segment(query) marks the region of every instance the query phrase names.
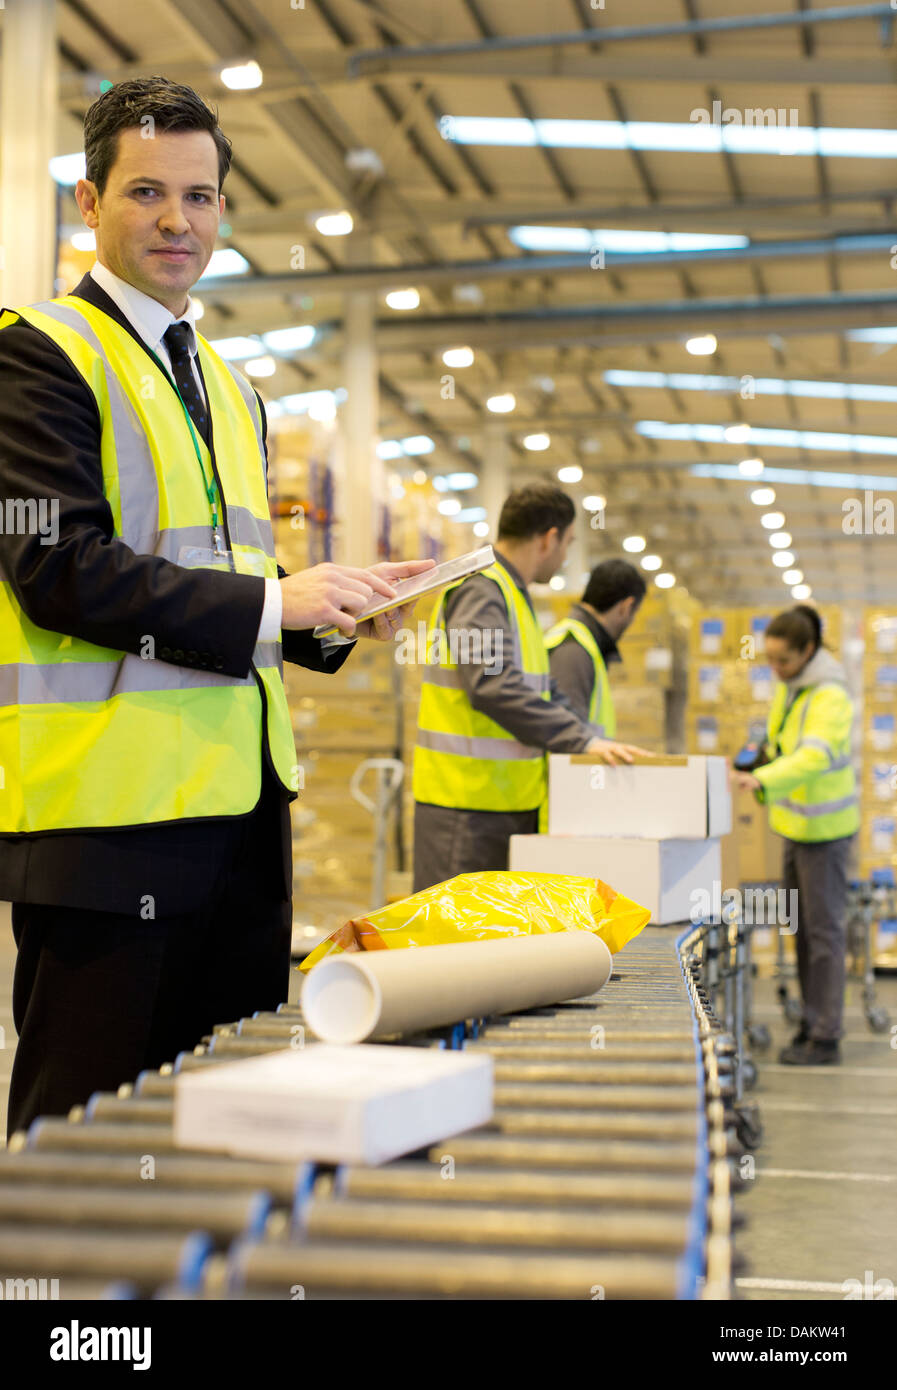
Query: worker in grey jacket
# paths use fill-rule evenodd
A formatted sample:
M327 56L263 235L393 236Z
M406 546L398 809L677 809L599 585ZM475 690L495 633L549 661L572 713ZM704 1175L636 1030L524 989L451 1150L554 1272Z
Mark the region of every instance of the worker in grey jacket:
M423 680L414 763L414 892L465 872L507 868L510 836L538 832L547 790L545 752L592 753L609 763L629 762L642 750L601 738L598 729L577 715L551 679L547 651L527 587L532 582L546 583L563 564L573 533L575 511L569 496L550 484L519 488L506 499L499 521L495 565L445 591L435 613L430 638L439 637L443 651L437 669L428 667Z

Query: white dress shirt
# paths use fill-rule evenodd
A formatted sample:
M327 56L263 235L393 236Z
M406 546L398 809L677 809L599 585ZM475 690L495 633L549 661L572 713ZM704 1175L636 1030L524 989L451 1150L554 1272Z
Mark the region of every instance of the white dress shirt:
M164 335L171 324L178 322L186 323L189 329L188 345L194 377L208 407L208 402L197 363L197 347L195 329L195 310L188 295L184 313L177 319L165 306L116 275L103 264L96 262L90 272L91 277L110 297L146 344L170 371L171 361ZM265 579L265 599L256 641L271 641L279 638L282 619L282 597L279 579Z

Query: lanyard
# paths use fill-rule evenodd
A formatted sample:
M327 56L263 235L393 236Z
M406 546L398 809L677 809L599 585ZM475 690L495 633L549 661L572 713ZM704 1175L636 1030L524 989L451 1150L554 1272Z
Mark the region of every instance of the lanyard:
M224 553L220 548L218 502L218 490L215 478L207 479L198 440L192 418L174 379L168 372L159 357L150 349L151 355L175 392L182 407L189 430L211 510L214 545L216 553Z

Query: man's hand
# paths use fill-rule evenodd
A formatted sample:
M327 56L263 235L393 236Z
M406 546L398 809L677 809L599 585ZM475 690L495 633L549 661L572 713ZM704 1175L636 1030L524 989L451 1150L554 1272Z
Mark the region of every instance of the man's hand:
M415 606L416 600L412 601L366 621L356 626L355 635L381 641L390 641L411 614ZM435 559L410 561L388 561L379 563L373 566L366 572L391 584L403 579L417 575L435 567Z
M375 594L388 598L393 597L395 591L387 581L374 571L326 562L280 579L283 607L281 626L285 629L309 629L321 624L331 624L350 637L355 635L356 624L354 616L368 604Z
M614 741L596 738L591 741L585 750L587 754L598 757L604 762L614 767L619 762L631 764L636 756L652 757L650 751L637 746L619 743Z
M761 788L762 784L758 778L750 773L738 771L733 769L731 773L731 778L733 782L739 789L749 791L755 791Z

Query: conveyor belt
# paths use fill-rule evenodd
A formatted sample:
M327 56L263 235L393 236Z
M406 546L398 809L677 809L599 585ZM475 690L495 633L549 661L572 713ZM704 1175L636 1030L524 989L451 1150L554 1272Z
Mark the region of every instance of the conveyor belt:
M423 1154L374 1169L255 1162L175 1148L172 1127L176 1073L285 1047L308 1035L298 1005L220 1025L194 1051L110 1094L98 1093L66 1118L39 1119L0 1156L0 1279L27 1268L50 1269L86 1297L296 1298L660 1299L731 1296L733 1158L743 1150L737 1135L735 1042L713 1015L700 973L705 963L705 933L648 929L615 959L615 974L597 996L521 1015L482 1020L402 1042L491 1053L495 1066L495 1114L489 1126L445 1141Z

